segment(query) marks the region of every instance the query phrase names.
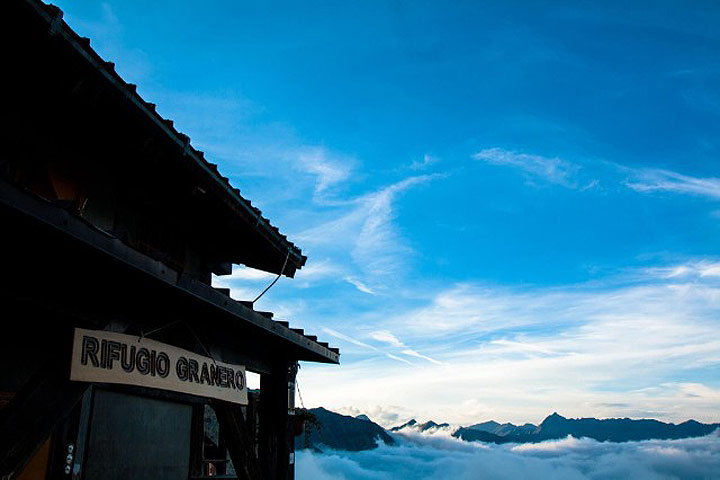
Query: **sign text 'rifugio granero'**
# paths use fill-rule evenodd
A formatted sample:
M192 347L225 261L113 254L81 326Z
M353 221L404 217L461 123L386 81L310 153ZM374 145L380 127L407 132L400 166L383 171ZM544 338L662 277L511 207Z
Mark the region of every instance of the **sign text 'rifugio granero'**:
M246 372L244 366L227 364L175 347L149 339L111 332L88 330L75 328L70 379L76 381L114 383L156 388L223 400L240 404L247 404Z

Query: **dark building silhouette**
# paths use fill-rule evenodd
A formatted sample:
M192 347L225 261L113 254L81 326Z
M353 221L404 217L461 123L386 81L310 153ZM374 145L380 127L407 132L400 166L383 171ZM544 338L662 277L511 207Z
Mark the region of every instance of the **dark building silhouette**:
M253 303L233 300L227 291L211 287L211 275L228 275L234 263L293 278L307 258L210 164L199 150L128 83L62 20L62 11L36 0L10 0L3 5L2 143L0 157L0 478L27 479L196 479L209 477L283 479L294 477L293 425L295 378L298 361L339 363L339 351L253 307ZM260 390L247 392L245 371L260 374Z

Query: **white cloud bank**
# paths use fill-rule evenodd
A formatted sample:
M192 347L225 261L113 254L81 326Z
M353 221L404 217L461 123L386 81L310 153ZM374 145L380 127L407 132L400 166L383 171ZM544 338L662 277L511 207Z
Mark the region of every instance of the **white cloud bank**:
M393 447L381 445L375 450L360 452L330 452L326 454L315 454L305 451L297 453L296 476L297 480L336 480L443 479L462 480L481 479L494 480L527 479L580 480L635 479L720 479L720 438L717 433L706 437L682 440L617 443L601 443L593 440L571 438L534 444L497 446L465 442L439 435L415 435Z

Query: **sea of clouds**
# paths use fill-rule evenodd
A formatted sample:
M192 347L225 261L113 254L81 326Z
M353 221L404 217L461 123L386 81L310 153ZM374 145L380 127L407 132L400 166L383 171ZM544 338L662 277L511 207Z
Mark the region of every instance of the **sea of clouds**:
M408 432L395 436L398 446L379 445L377 449L361 452L327 451L321 454L308 451L297 452L295 477L299 480L374 480L397 479L551 479L555 480L606 479L720 479L720 433L716 432L706 437L678 440L657 440L621 443L598 442L590 439L569 437L565 439L532 444L510 445L493 445L460 441L449 436L449 431L426 434Z

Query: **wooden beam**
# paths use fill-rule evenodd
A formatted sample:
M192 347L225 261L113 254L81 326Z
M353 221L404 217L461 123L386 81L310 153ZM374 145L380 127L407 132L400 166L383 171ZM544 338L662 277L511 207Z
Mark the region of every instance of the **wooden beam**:
M286 359L334 363L339 363L339 354L295 332L230 298L188 275L184 275L126 245L114 238L89 226L86 222L50 205L41 199L29 195L11 184L0 180L0 215L8 211L19 221L55 235L60 239L72 242L83 255L91 256L99 261L107 262L108 268L120 267L138 280L147 281L152 287L180 297L188 304L217 318L220 329L241 327L269 346L265 350L286 352ZM271 360L274 356L265 358Z
M273 374L261 374L261 380L259 414L260 427L259 442L259 460L265 478L269 480L294 480L294 435L292 425L292 418L288 411L293 408L295 378L297 370L297 364L293 362L279 366L275 369ZM290 382L293 386L291 394L289 386Z
M213 405L221 430L227 443L228 451L232 460L238 479L243 480L255 480L265 478L262 474L258 460L255 453L255 443L243 414L240 406L225 401L213 400Z

